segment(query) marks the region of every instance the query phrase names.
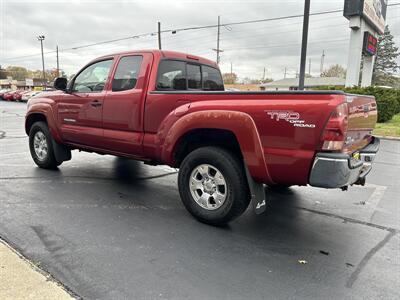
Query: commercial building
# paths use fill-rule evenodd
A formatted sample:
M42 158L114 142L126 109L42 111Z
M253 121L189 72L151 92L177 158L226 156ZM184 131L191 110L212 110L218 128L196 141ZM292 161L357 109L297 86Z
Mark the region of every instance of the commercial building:
M345 87L346 78L332 77L314 77L310 78L305 78L305 90L315 89L316 88L326 86L334 86ZM260 84L260 89L263 90L277 91L282 90L298 90L299 78L286 78L279 80L273 82Z
M0 89L25 90L41 89L43 85L43 79L39 78L28 79L22 80L16 80L11 78L13 77L7 77L7 79L0 79Z

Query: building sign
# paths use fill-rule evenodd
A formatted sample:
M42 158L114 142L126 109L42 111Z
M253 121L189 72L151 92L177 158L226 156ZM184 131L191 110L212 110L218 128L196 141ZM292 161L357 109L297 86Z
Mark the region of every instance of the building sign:
M388 0L364 0L363 13L364 16L367 22L368 20L374 28L375 27L380 34L384 33L386 19L387 1Z
M388 0L345 0L344 13L344 17L349 18L355 16L361 16L369 24L380 34L384 32L386 20L387 4Z
M365 31L364 36L363 53L366 55L371 56L376 55L377 49L377 38L368 32L366 32Z
M33 79L30 79L26 78L25 81L26 86L33 86Z

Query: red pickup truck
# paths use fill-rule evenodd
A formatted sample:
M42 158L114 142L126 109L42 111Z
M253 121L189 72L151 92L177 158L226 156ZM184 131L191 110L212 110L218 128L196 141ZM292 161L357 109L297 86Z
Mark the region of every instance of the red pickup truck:
M221 74L215 62L197 56L169 51L149 50L127 52L103 56L87 64L68 84L66 78L57 78L54 85L57 91L39 95L29 100L25 126L29 139L30 152L35 163L42 168L56 168L64 161L71 159L71 150L75 149L130 158L154 165L165 164L179 169L178 182L181 199L190 213L200 221L215 225L229 222L243 213L251 202L257 214L266 208L265 185L272 187L285 187L293 185L308 185L325 188L344 188L354 184L364 184L373 159L379 148L379 139L371 135L377 119L377 107L374 97L345 94L340 91L236 92L225 92Z

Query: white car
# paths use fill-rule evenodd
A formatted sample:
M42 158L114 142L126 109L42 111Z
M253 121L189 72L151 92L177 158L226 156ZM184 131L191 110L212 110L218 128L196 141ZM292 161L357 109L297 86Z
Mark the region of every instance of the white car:
M29 99L36 95L40 93L42 91L32 91L27 93L26 93L22 95L21 101L27 102Z

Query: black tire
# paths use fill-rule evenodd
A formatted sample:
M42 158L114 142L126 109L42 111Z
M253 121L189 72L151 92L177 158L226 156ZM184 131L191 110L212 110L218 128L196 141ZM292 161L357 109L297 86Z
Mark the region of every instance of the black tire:
M32 157L34 161L40 168L49 169L56 169L63 162L58 162L55 157L53 147L52 141L52 137L47 125L45 122L40 121L34 123L31 128L29 134L29 142L30 152ZM45 137L45 142L47 146L47 155L41 158L36 154L34 146L34 140L35 136L38 132L42 132Z
M207 224L219 226L228 223L241 215L245 211L249 204L250 200L250 196L249 189L242 161L233 154L221 148L216 147L206 146L195 150L186 156L181 164L178 177L179 192L183 203L187 210L199 221ZM221 206L213 210L209 210L201 206L195 200L189 187L192 173L198 167L204 164L214 166L222 174L226 184L225 199Z

